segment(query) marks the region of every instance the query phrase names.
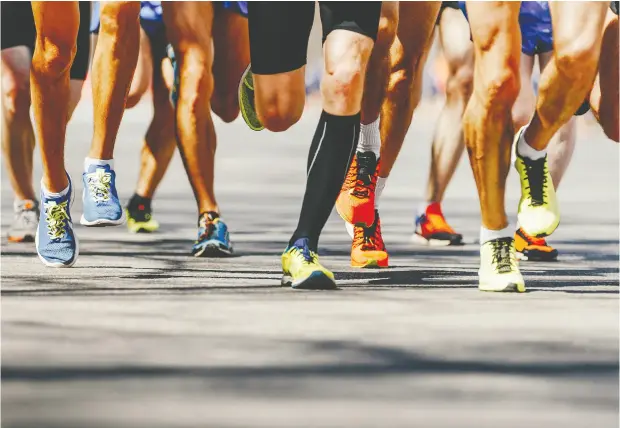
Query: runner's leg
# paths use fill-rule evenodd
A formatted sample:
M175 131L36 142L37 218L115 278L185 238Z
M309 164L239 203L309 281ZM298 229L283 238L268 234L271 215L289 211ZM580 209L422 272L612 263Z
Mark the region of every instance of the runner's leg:
M536 110L523 136L528 145L535 150L544 151L556 131L571 118L588 94L595 79L601 48L604 21L608 8L608 2L564 2L550 1L549 6L551 11L554 43L554 56L541 74Z
M247 19L239 14L229 10L219 8L216 12L216 17L213 24L213 39L215 54L213 66L213 71L215 83L211 103L212 110L225 122L232 122L239 115L239 107L237 93L239 82L250 61L249 34Z
M525 291L525 285L517 265L513 234L515 229L509 225L505 209L505 185L511 157L511 143L514 134L511 111L519 92L519 69L521 42L519 23L520 2L481 2L471 1L466 4L475 49L474 88L463 117L464 137L479 195L482 221L480 237L481 249L481 263L479 273L479 288L484 291Z
M473 45L469 39L469 26L461 11L456 9L446 8L441 15L439 29L439 35L443 53L448 63L449 73L446 85L446 101L438 119L432 146L431 165L426 194L427 203L438 202L442 201L447 187L455 171L464 149L462 122L463 112L472 92L474 60Z
M619 36L618 15L609 10L606 18L602 44L599 71L596 81L590 96L590 103L593 112L597 118L607 136L614 141L619 142L619 100L620 96L619 85Z
M176 108L176 124L179 150L197 202L199 215L209 212L220 213L214 190L214 178L216 137L211 115L210 102L214 87L212 74L213 54L212 36L213 8L211 2L166 2L163 9L167 35L174 49L180 76L179 96Z
M382 144L379 177L387 178L395 162L411 122L414 110L420 99L420 90L414 90L417 78L421 77L426 54L430 48L432 40L432 34L441 2L404 2L399 2L399 23L395 40L390 50L391 62L391 71L387 94L381 112L381 138Z

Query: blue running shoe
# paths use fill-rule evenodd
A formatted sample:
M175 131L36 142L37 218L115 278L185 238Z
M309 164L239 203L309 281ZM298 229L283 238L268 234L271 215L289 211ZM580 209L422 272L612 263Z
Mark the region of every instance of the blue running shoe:
M178 91L180 80L179 71L177 66L177 62L175 57L174 50L171 44L166 45L166 54L170 61L173 68L173 74L174 76L173 81L173 85L171 89L170 96L170 102L175 109L178 99Z
M73 202L73 188L69 177L69 190L66 195L59 197L47 197L41 192L40 216L35 238L35 243L38 255L40 259L46 266L59 268L70 267L76 262L79 252L78 239L74 232L70 211L71 206Z
M233 248L230 240L227 226L222 220L217 212L208 212L202 214L199 218L199 226L198 237L193 246L192 253L195 257L225 257L233 254Z
M108 165L90 165L87 172L83 173L83 184L84 188L83 197L83 214L80 221L81 224L87 226L105 226L120 225L125 222L125 214L120 203L115 184L115 171Z

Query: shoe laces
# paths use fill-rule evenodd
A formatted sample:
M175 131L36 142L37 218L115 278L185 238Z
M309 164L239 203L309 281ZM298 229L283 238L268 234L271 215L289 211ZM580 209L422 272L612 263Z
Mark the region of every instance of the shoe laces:
M526 188L530 194L532 206L543 206L547 185L546 162L546 157L535 160L530 159L526 157L522 158L525 168L525 174L528 184Z
M492 262L499 273L508 273L512 271L514 263L513 262L513 254L512 250L513 240L512 238L500 238L489 242L492 247Z
M368 197L371 192L374 192L376 184L377 170L377 162L376 157L373 152L357 152L357 172L355 185L352 194L358 197Z
M300 259L301 263L308 265L314 264L318 262L318 255L307 246L301 247L294 246L290 249L295 255L298 260Z
M97 168L95 172L86 175L88 187L93 199L98 203L101 202L107 202L110 198L110 186L112 175L110 172L106 172L103 168Z
M382 241L379 216L377 211L375 217L376 218L375 222L369 227L363 226L355 228L354 241L353 247L361 246L361 249L365 251L370 250L382 250Z
M45 202L44 206L47 219L48 236L53 240L57 240L61 238L65 235L65 228L67 221L69 218L67 211L68 201L57 203L55 201Z

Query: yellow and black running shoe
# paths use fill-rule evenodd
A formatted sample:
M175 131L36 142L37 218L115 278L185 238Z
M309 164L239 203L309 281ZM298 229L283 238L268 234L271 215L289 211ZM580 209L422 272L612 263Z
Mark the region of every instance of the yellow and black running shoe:
M132 233L151 233L157 231L159 228L159 223L152 217L151 198L144 198L134 193L127 206L126 210L128 231Z
M238 92L238 98L241 114L244 120L251 130L260 131L265 128L258 118L256 111L254 97L254 90L253 75L251 69L251 63L244 73L240 82Z

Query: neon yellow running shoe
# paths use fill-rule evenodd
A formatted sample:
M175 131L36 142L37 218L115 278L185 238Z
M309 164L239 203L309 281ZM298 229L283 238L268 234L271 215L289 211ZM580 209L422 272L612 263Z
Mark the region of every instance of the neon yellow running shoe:
M525 128L521 128L515 138L515 167L520 177L521 189L521 197L518 209L518 220L522 229L530 235L540 238L551 235L560 224L560 212L553 183L549 170L547 156L537 160L533 160L520 156L516 147L520 137Z
M265 128L258 118L255 107L254 96L254 92L253 75L251 69L251 63L245 71L240 82L238 92L238 100L241 113L242 116L249 128L255 131L260 131Z
M481 261L479 272L479 289L482 291L505 292L526 292L524 280L519 270L514 243L513 237L507 237L488 241L481 245L480 253Z
M330 290L337 289L335 282L333 273L326 269L319 263L317 254L309 249L307 238L300 238L292 245L287 248L282 255L282 266L283 270L282 285L290 286L295 289L324 290Z
M134 195L129 202L126 208L127 226L130 233L153 233L159 229L159 223L153 218L151 204L151 199L147 198L143 198L137 195Z

